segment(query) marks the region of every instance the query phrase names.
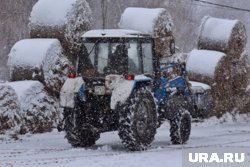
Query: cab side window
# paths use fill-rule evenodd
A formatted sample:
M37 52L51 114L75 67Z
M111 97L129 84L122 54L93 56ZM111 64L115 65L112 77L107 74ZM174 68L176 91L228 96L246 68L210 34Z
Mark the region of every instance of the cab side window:
M136 42L131 42L129 43L128 54L128 65L129 73L132 74L136 75L137 74L141 74L141 63L140 59L139 44Z
M150 43L142 43L142 53L143 65L143 69L145 74L153 74L153 57L152 44Z

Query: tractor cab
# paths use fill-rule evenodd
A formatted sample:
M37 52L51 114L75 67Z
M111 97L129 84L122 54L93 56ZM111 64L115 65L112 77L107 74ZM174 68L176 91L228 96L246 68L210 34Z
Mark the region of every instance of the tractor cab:
M85 33L82 37L83 43L81 53L79 57L77 73L83 77L92 78L96 77L100 78L104 78L108 75L112 74L116 75L133 76L137 75L144 74L152 75L156 66L156 60L154 54L154 44L153 39L150 35L141 33L137 31L129 30L117 29L113 30L111 29L109 30L92 30Z

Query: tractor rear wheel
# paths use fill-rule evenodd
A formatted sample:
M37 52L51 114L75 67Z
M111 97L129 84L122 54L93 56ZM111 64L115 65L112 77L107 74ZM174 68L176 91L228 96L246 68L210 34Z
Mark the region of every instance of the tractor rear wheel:
M68 141L73 147L89 147L94 145L96 141L100 138L100 134L97 129L90 124L88 124L84 123L85 118L84 117L81 113L82 111L81 112L79 108L76 107L72 109L66 108L64 110L64 115L65 125L64 129L66 133L65 139L66 137Z
M120 139L121 137L122 142L126 148L132 151L139 151L147 149L150 145L154 139L156 133L157 123L157 119L156 106L154 102L154 98L146 88L142 87L135 91L127 101L126 104L120 107L120 111L118 111L120 115L119 124L119 128L118 128Z

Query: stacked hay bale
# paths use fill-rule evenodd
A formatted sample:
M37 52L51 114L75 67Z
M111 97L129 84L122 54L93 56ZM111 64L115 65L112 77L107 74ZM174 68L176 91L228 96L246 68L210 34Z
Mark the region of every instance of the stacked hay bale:
M11 89L11 94L9 98L15 100L15 107L14 105L15 110L19 110L19 116L18 118L22 120L22 133L28 132L35 133L39 133L51 131L52 129L57 127L57 125L61 118L61 111L58 100L50 96L45 90L43 84L37 81L19 81L13 82L5 83L5 87ZM9 104L6 105L9 107Z
M10 131L15 134L20 132L21 128L20 125L21 127L22 120L20 114L20 104L17 96L14 89L13 89L9 86L5 84L0 84L0 134L6 133L6 131Z
M198 38L198 49L203 49L219 51L223 52L227 54L229 58L234 58L239 59L241 55L244 51L246 46L247 40L246 30L244 24L238 20L231 20L215 18L207 16L205 16L202 21L200 28L200 32Z
M241 56L245 49L247 40L246 31L244 25L240 21L236 20L230 20L214 18L205 16L203 19L202 23L200 27L200 31L198 39L198 50L193 50L189 55L187 62L187 69L190 75L190 79L193 80L206 83L212 86L212 95L215 101L214 114L218 116L224 113L232 110L237 107L236 100L240 98L243 94L248 84L247 76L249 72L246 68L246 59ZM207 70L210 69L210 75L208 75Z
M71 67L71 64L63 52L60 42L56 39L26 39L18 42L13 46L9 55L8 64L9 69L10 73L10 77L11 81L30 80L37 80L43 83L46 87L50 94L54 95L58 95L63 83L65 82L68 72Z
M212 87L211 92L215 105L215 109L213 110L220 110L220 112L224 112L224 110L229 110L233 107L232 104L232 82L231 84L232 79L230 76L231 71L230 62L227 58L226 54L221 52L208 50L194 50L190 52L190 53L187 60L187 65L188 75L190 80L202 82L207 84L211 86Z
M74 62L78 53L80 49L81 41L81 37L83 33L87 31L91 28L92 20L92 13L88 3L84 0L39 0L34 6L31 13L30 20L30 34L31 38L57 38L61 43L64 49L66 54L71 61Z
M143 8L138 8L130 7L125 10L122 15L119 23L119 27L122 29L129 29L139 31L154 36L155 40L155 50L157 55L164 56L168 56L172 54L170 50L170 46L172 41L174 40L173 33L173 22L171 17L167 10L162 8L153 9Z
M238 92L237 93L235 97L235 101L236 105L240 112L244 113L246 112L250 112L250 61L249 56L247 53L243 53L240 59L237 63L235 67L236 67L236 72L234 76L233 75L234 84L233 82L234 88L234 92Z
M22 129L23 133L28 132L35 133L49 131L54 128L60 119L60 115L62 111L58 103L59 92L66 79L68 73L75 63L79 54L81 42L81 36L91 28L92 17L90 8L86 0L39 0L34 6L31 13L29 26L31 39L25 39L16 43L11 50L8 61L8 66L10 73L10 79L12 82L5 84L10 92L12 91L11 95L12 99L16 99L16 109L21 113L20 118L25 121L20 124L26 127ZM8 122L8 119L2 118L1 114L11 113L12 109L2 109L0 105L0 121ZM0 122L0 127L6 124L6 128L14 126L12 122L8 123ZM3 101L3 106L10 105L11 108L12 103ZM2 97L0 94L0 100L5 97L4 92Z

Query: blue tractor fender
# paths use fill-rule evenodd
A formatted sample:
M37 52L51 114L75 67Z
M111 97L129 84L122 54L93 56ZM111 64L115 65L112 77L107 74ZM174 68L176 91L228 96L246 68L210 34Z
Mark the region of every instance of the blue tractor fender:
M173 79L169 80L165 77L161 77L160 80L159 86L155 89L154 94L155 92L155 96L157 100L157 102L158 104L165 100L165 99L168 95L167 87L168 88L178 88L182 93L183 91L185 95L189 96L190 94L190 92L187 85L185 78L183 76L179 76Z
M144 76L136 76L134 80L125 80L125 79L119 82L112 92L111 101L110 106L112 110L115 110L118 104L122 105L123 104L125 103L135 89L139 86L143 84L148 84L152 82L152 79L148 77Z

